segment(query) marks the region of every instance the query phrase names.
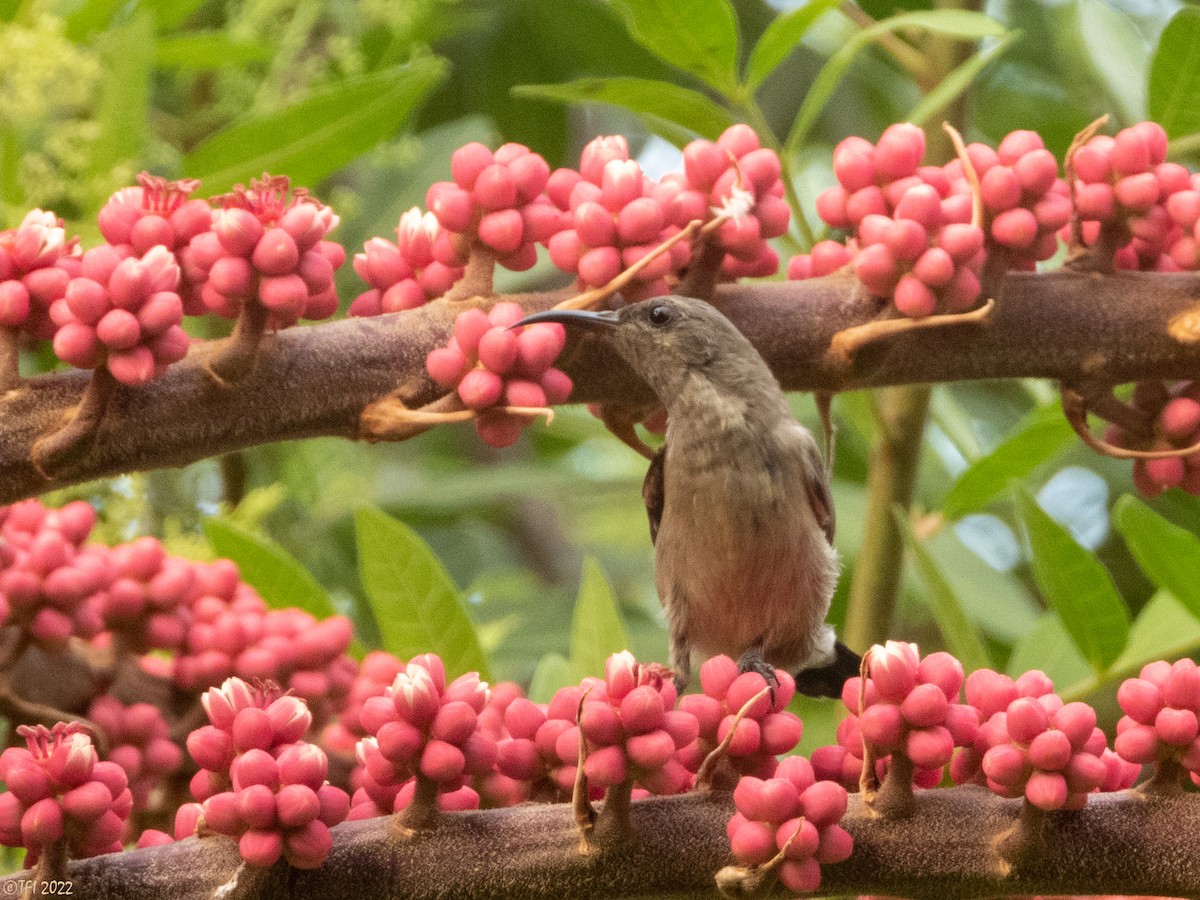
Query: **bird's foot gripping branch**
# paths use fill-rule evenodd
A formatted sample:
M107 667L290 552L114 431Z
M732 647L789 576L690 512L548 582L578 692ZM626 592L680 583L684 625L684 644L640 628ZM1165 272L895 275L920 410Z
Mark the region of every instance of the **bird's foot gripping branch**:
M347 253L328 237L339 220L329 207L275 175L211 200L196 198L199 185L147 176L114 196L99 214L104 243L84 250L52 213L36 210L0 237L0 359L6 390L0 439L0 499L10 499L112 472L179 464L254 443L319 434L399 440L441 422L474 419L485 440L501 446L566 397L598 403L627 444L646 452L622 407L645 410L655 398L619 361L592 344L584 354L549 326L505 332L518 315L555 306L589 307L674 293L709 299L749 336L787 389L835 390L863 386L1011 376L1048 376L1064 383L1074 424L1085 435L1088 411L1120 429L1091 445L1136 459L1137 486L1146 494L1172 486L1200 492L1200 409L1191 380L1200 361L1198 222L1200 187L1184 167L1165 161L1165 136L1159 126L1144 122L1109 137L1090 127L1073 144L1062 167L1032 131L1013 132L995 149L971 143L947 166L922 165L924 133L910 124L889 127L877 143L850 137L834 150L835 185L817 198L818 213L841 240L823 240L787 264L790 283L736 283L780 268L770 240L787 232L789 217L778 157L744 124L684 148L682 169L653 180L643 172L621 137L598 138L586 146L577 167L554 170L526 147L466 145L452 156L452 180L429 188L429 211L404 214L393 240L371 238L352 264L368 288L350 304L351 322L289 330L301 318L327 318L337 309L333 277ZM492 288L495 266L526 270L541 248L575 284L559 292L504 297ZM58 358L93 374L55 373L22 379L19 349L49 339ZM228 339L190 339L183 326L197 315L236 320ZM1139 382L1132 406L1111 399L1112 386ZM1044 269L1062 242L1069 248L1062 270Z
M169 556L149 537L112 548L86 543L93 516L83 503L52 511L28 500L2 511L5 672L5 715L26 740L0 754L0 844L28 850L28 871L0 883L0 892L68 882L76 895L137 899L161 896L167 871L173 898L473 895L480 898L618 896L656 891L758 895L774 889L919 896L1138 891L1190 896L1200 881L1191 842L1200 823L1200 798L1189 787L1200 779L1200 669L1190 660L1151 663L1119 688L1122 717L1111 748L1089 705L1061 700L1041 671L1012 679L988 669L965 674L956 658L897 642L873 648L842 694L849 712L833 745L794 756L804 726L789 709L795 682L779 669L774 684L723 656L700 667L698 692L679 695L671 671L621 652L607 659L604 676L562 688L545 704L531 702L515 684L486 685L476 673L449 674L437 655L348 657L349 622L267 607L230 562L197 563Z

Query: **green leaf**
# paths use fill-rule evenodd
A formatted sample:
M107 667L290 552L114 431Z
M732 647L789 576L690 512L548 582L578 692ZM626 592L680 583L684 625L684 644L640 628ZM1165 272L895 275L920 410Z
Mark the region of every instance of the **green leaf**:
M1095 556L1076 542L1067 530L1043 511L1026 488L1017 487L1016 500L1031 558L1032 570L1038 585L1050 606L1058 613L1063 625L1088 662L1099 672L1108 668L1123 650L1128 639L1130 619L1128 610L1104 567Z
M877 39L885 34L906 29L918 29L950 38L972 41L987 37L1002 37L1007 32L1000 23L983 14L959 10L936 10L906 13L888 18L858 32L844 44L824 65L806 94L787 138L786 149L792 154L802 146L833 93L857 55Z
M1074 442L1074 434L1059 405L1055 404L1036 409L993 451L977 460L961 473L944 500L942 513L952 520L984 508L1006 490L1011 481L1023 478Z
M1123 537L1138 564L1155 585L1170 592L1195 616L1200 617L1200 580L1196 577L1200 569L1200 537L1170 522L1129 494L1120 498L1114 506L1114 524Z
M1015 678L1027 671L1036 669L1044 671L1060 689L1068 685L1079 686L1096 683L1096 677L1092 668L1080 653L1075 643L1056 613L1047 611L1038 620L1034 628L1015 644L1006 669L1007 674Z
M132 161L138 161L144 148L150 98L150 85L154 52L153 20L148 14L138 14L124 25L107 30L98 40L104 64L96 116L102 135L90 160L92 171L107 176L114 166Z
M195 31L179 36L160 39L155 48L155 63L160 68L197 69L211 69L240 66L248 63L269 59L273 53L270 48L258 42L234 40L225 33L218 31Z
M1088 55L1094 81L1093 91L1100 86L1110 95L1114 113L1125 123L1134 123L1146 119L1146 100L1144 75L1150 68L1150 53L1148 43L1134 20L1128 13L1100 0L1077 0L1075 34Z
M105 30L119 9L124 5L123 0L87 0L73 11L65 21L64 33L67 38L76 43L81 43L94 33Z
M265 172L286 173L296 184L311 186L398 131L420 100L446 76L446 63L437 57L423 57L401 66L344 80L280 110L239 120L200 145L183 159L183 174L203 179L206 193L218 193Z
M579 682L584 675L577 673L575 666L559 653L548 653L540 659L531 681L528 696L531 701L537 703L548 703L559 689Z
M513 93L518 96L538 98L565 103L596 102L615 106L677 124L704 138L714 139L735 120L728 111L702 94L667 82L636 78L584 78L563 84L525 85L514 88Z
M752 50L745 68L745 83L752 90L759 87L800 42L804 36L820 17L838 5L838 0L810 0L804 5L776 17L762 34Z
M255 588L270 608L298 607L320 619L334 615L336 611L329 595L313 575L282 547L270 540L226 519L210 518L203 522L204 534L217 555L233 560L240 567L242 579Z
M490 679L487 662L457 589L442 565L424 541L411 529L377 509L365 508L358 511L355 518L360 578L383 639L385 649L403 659L423 653L437 653L442 659L448 672L456 675L476 670L485 681Z
M737 90L736 67L738 48L738 28L735 13L729 0L610 0L611 5L624 17L628 30L634 39L665 61L696 76L727 96Z
M609 584L595 559L588 556L584 562L580 588L573 616L571 642L571 662L581 675L603 676L605 662L610 655L628 649L629 640Z
M138 0L138 6L152 11L159 30L169 30L182 25L206 0Z
M905 541L913 553L921 576L927 588L924 597L950 651L960 660L967 671L983 668L992 668L994 664L975 628L965 613L961 602L935 560L915 534L909 516L898 504L893 510L894 517Z
M1148 109L1150 118L1163 126L1170 137L1179 137L1200 131L1200 7L1184 5L1172 18L1164 30L1151 62L1148 87Z
M924 127L929 121L940 114L963 94L987 66L1011 47L1021 37L1021 32L1014 29L993 45L978 51L943 78L933 90L929 91L910 112L905 121Z

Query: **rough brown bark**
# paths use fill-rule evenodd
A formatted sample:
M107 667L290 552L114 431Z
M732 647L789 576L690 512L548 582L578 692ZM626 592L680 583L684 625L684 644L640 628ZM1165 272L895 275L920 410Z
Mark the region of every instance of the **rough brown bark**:
M874 318L880 302L863 295L852 276L723 286L716 295L719 305L760 350L787 390L841 390L864 387L1017 377L1125 382L1141 378L1200 378L1200 274L1118 273L1112 276L1057 272L1045 274L1012 274L989 322L902 334L862 349L852 363L841 363L827 352L834 333ZM30 452L36 438L56 427L66 410L79 402L90 376L77 372L42 376L0 397L0 503L74 483L128 471L177 466L256 444L323 435L361 438L359 415L366 405L397 388L411 406L434 400L440 391L424 374L427 350L444 342L460 305L436 302L411 312L290 329L264 339L254 370L236 384L219 386L203 368L221 344L201 345L163 377L141 388L117 388L94 444L67 468L45 478L32 466ZM597 339L584 336L568 347L562 365L576 381L576 400L636 402L651 399L648 389ZM532 310L546 308L564 297L564 293L506 296Z
M635 842L620 850L580 856L569 804L529 805L505 810L445 815L434 832L400 842L385 818L336 826L333 852L321 868L304 872L279 864L266 873L261 898L325 898L522 900L652 896L714 897L713 877L730 859L724 826L733 809L727 794L705 794L635 801L631 807ZM980 787L919 791L916 815L898 822L865 815L856 795L842 824L855 836L855 851L846 863L825 867L820 892L825 895L872 893L921 898L1005 896L1039 894L1127 894L1184 896L1200 894L1200 859L1195 843L1200 827L1200 796L1142 799L1130 793L1096 795L1083 811L1048 814L1045 854L1005 874L994 843L1017 818L1020 802L1001 800ZM71 863L73 894L95 900L200 900L229 880L240 861L232 840L216 836ZM28 875L0 879L0 893L9 893L8 883Z

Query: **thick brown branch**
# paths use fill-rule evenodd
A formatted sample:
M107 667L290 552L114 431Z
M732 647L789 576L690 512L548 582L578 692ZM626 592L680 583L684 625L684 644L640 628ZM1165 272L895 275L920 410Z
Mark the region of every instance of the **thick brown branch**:
M899 335L862 349L849 365L828 355L832 335L875 317L878 302L854 293L854 279L844 275L806 281L731 285L718 289L717 301L763 354L787 390L840 390L860 387L1014 377L1042 377L1078 382L1082 376L1115 384L1143 378L1200 377L1200 330L1183 328L1179 323L1200 320L1200 276L1117 272L1111 276L1065 273L1011 274L987 326ZM30 452L36 438L56 427L65 411L79 402L88 378L83 372L44 376L0 397L0 503L85 480L130 471L182 465L256 444L322 435L359 438L359 417L365 406L397 388L409 407L424 405L442 392L423 373L427 351L445 340L457 309L440 301L415 311L289 330L263 339L255 368L235 385L217 386L202 366L220 347L201 347L149 386L115 389L94 444L68 467L47 479L32 466ZM564 357L564 366L575 381L579 401L650 402L650 391L595 338L583 337ZM568 295L561 293L507 297L533 310L547 308Z
M483 900L655 896L714 897L714 874L731 861L724 827L733 807L725 793L634 801L631 807L633 842L618 849L585 856L578 853L578 837L568 804L532 805L490 812L444 815L435 832L397 843L386 818L344 824L334 829L334 849L324 866L307 872L278 865L267 873L260 896L265 899L369 897L379 900L467 897ZM919 791L917 814L901 821L864 815L857 795L843 824L855 838L855 850L848 862L825 868L820 892L830 895L870 893L924 898L1059 894L1149 894L1190 897L1200 893L1200 854L1195 853L1195 835L1200 832L1200 796L1142 799L1128 793L1096 796L1085 810L1047 815L1045 852L1005 875L993 843L1018 817L1019 802L1001 800L980 787ZM70 864L75 895L101 900L208 899L240 863L233 840L216 836Z

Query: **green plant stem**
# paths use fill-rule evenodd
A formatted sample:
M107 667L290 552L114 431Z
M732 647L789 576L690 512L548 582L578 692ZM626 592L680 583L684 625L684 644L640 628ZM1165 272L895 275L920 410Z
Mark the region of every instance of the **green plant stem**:
M891 511L896 504L907 511L913 500L931 392L927 385L882 390L874 396L879 426L871 452L864 534L851 582L844 634L847 645L861 652L889 637L903 568L904 540ZM927 84L929 90L955 68L971 47L930 36L924 48L933 76ZM954 152L942 129L930 129L927 136L927 155L936 162L946 162ZM962 131L965 118L966 99L965 92L947 109L947 119ZM935 8L974 9L981 5L975 0L937 0Z
M913 496L931 390L926 386L888 388L876 393L874 398L878 415L878 430L871 450L867 489L867 506L862 544L855 565L850 591L843 640L851 647L861 652L873 644L882 643L890 634L903 561L903 538L890 512L894 504L908 510Z

